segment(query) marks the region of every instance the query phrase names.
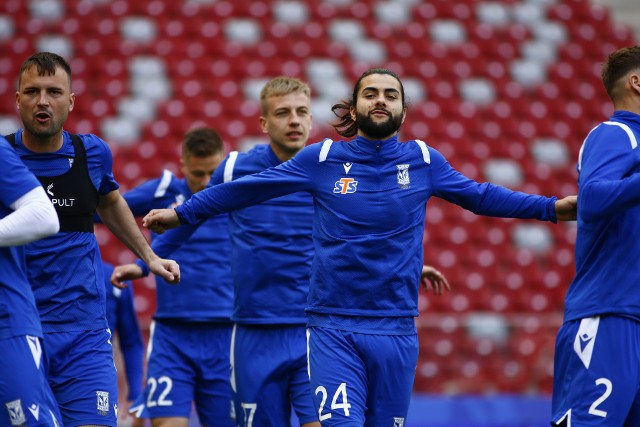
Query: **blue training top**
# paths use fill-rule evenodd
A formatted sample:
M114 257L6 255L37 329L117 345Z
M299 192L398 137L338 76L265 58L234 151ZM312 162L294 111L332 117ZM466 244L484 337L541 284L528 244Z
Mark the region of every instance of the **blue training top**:
M229 322L232 310L233 292L231 277L228 226L227 215L218 215L204 221L197 231L168 248L160 248L158 254L164 258L168 252L179 265L181 273L181 282L176 285L170 284L160 277L156 276L156 284L157 308L153 318L158 319L188 321L208 321ZM124 197L135 216L143 216L153 209L173 208L193 196L184 178L180 179L166 169L160 178L150 180L124 194ZM157 242L159 236L152 235L154 252L162 246L162 242Z
M26 245L28 277L33 289L41 319L44 332L80 331L107 328L102 266L98 245L94 234L86 232L59 232L53 235ZM63 146L55 153L34 153L22 144L22 129L15 135L16 151L28 168L37 176L57 176L66 173L71 167L75 155L69 132L63 131ZM79 135L85 146L90 178L99 195L105 195L120 188L112 175L112 154L106 143L94 134Z
M565 321L605 314L616 314L640 319L640 294L637 281L640 277L640 266L634 257L640 253L640 199L640 150L637 145L640 138L640 115L625 111L616 111L609 121L600 124L588 134L580 151L578 166L578 224L575 251L576 275L568 290L565 303Z
M307 146L289 161L261 173L204 190L176 209L182 223L193 224L211 215L242 208L291 193L306 191L313 195L315 211L313 217L313 239L315 250L307 309L310 325L331 325L345 329L375 333L380 324L375 319L385 318L408 319L418 315L417 302L423 256L423 244L426 204L431 196L439 197L478 214L503 217L531 218L555 221L555 197L549 198L517 192L488 183L477 183L454 170L440 153L421 141L399 142L396 136L383 141L373 141L358 137L353 141L335 143L330 140ZM392 327L388 333L408 333L412 323L404 322L402 326ZM373 322L365 325L367 318Z
M30 284L27 279L24 246L10 246L8 247L0 247L0 263L2 271L0 275L0 325L0 340L17 336L30 335L42 337L42 330L34 296ZM39 182L19 158L14 150L4 138L0 136L0 168L2 172L0 176L0 218L4 218L13 212L10 206L23 196L39 186Z
M311 235L313 211L312 197L307 193L293 193L233 212L229 215L229 232L231 236L231 266L234 288L233 321L242 324L305 324L307 320L304 311L308 294L311 263L313 256L313 247ZM246 153L231 152L215 172L209 186L233 180L282 164L268 144L256 146ZM168 231L154 240L153 247L159 256L173 256L171 249L177 247L195 230L201 228L196 223ZM216 237L210 233L209 238Z

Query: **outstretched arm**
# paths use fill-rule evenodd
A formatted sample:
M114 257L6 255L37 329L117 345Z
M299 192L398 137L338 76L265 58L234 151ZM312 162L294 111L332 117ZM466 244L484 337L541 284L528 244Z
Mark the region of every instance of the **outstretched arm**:
M161 233L182 224L196 224L212 216L251 206L273 198L296 192L313 190L313 182L307 169L307 163L314 163L313 151L306 153L307 147L290 160L276 167L229 182L212 186L197 193L184 203L173 210L169 209L152 210L143 220L143 226L157 233Z
M111 230L113 234L140 258L144 261L152 272L171 283L178 283L180 279L179 265L173 260L162 259L155 254L141 231L138 227L130 210L125 200L120 194L118 189L100 197L100 203L98 209L98 213L106 226Z
M432 170L433 194L450 202L458 205L478 215L508 218L535 219L553 222L575 220L576 199L573 195L560 200L555 197L547 197L520 192L487 182L479 183L465 176L453 168L439 152L430 148Z

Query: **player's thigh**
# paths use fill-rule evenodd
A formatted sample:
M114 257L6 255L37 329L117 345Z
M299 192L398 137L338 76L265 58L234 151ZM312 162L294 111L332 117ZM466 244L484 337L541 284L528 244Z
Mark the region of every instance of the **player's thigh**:
M140 416L147 418L189 417L194 398L195 380L196 373L193 366L191 353L197 351L190 339L188 332L179 327L158 322L154 322L150 339L150 352L148 356L146 383L142 396L144 406Z
M365 426L386 426L403 425L408 411L418 359L418 342L417 335L380 335L358 334L356 338L360 354L364 360L368 379L366 419Z
M41 338L30 336L19 336L11 338L0 340L0 393L0 402L4 402L6 411L0 411L0 425L20 425L25 424L29 426L55 426L60 424L61 419L55 399L46 378L42 356Z
M116 426L117 408L118 401L117 376L113 358L113 351L110 340L111 334L107 329L101 330L53 333L46 333L44 339L46 350L49 356L49 366L48 379L58 404L64 425L68 427L92 425Z
M310 387L314 404L319 420L323 426L363 426L365 422L365 416L368 381L366 367L354 342L354 333L337 330L317 327L310 327L308 331L308 348Z
M557 423L564 422L568 425L622 426L632 410L637 395L640 371L640 323L627 318L607 316L584 319L566 323L560 329L556 342L554 372L554 388L552 402L552 421Z
M234 425L231 418L232 394L230 380L230 361L229 356L231 336L231 325L213 325L200 328L197 332L198 351L199 357L194 361L198 367L196 378L195 403L196 409L201 425L208 427L229 427Z
M288 363L288 352L283 347L283 328L277 327L260 327L235 325L233 330L231 356L232 373L231 380L237 425L244 427L260 427L271 426L278 427L289 424L291 413L291 402L288 394L290 367Z

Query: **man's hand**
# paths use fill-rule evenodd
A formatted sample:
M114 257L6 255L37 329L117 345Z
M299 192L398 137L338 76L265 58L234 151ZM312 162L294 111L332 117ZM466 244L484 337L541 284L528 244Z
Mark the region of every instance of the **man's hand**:
M558 221L575 221L577 218L577 196L573 195L574 196L568 196L555 202L555 209L556 217Z
M157 258L156 259L147 264L149 268L150 272L154 273L157 276L161 277L165 280L171 284L175 284L179 283L180 279L180 272L179 265L173 260Z
M116 266L110 278L111 284L119 288L126 288L127 286L126 281L134 280L143 277L143 271L138 265L134 264L126 264L124 265Z
M451 289L449 284L445 276L440 272L436 269L428 265L424 265L422 269L421 278L421 284L428 290L430 285L436 295L443 295L444 289L449 290Z
M143 226L148 229L156 233L161 234L167 230L173 228L178 227L180 224L178 217L174 209L153 209L143 219Z

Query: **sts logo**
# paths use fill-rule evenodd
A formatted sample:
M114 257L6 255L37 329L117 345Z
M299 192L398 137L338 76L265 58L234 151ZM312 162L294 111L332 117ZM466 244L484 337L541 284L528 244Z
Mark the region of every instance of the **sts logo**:
M345 194L351 193L355 193L358 182L351 178L345 177L335 182L335 185L333 191L334 193Z

